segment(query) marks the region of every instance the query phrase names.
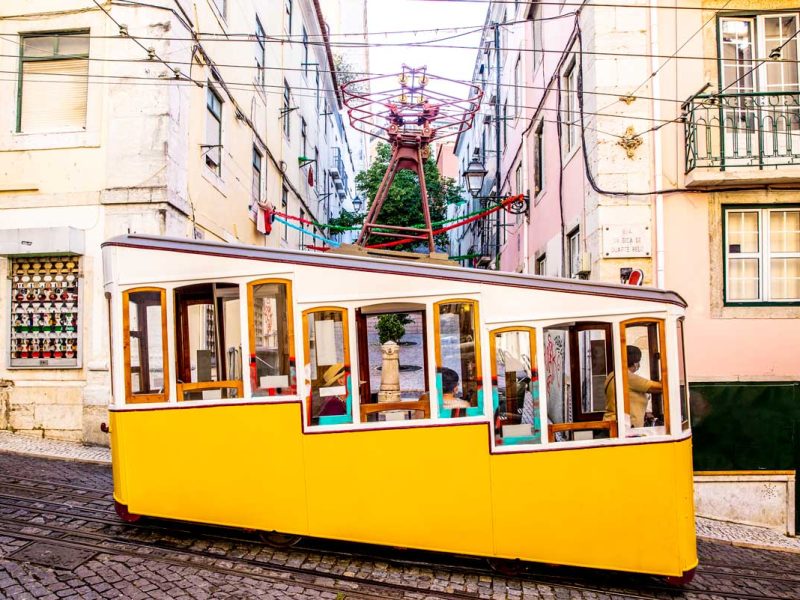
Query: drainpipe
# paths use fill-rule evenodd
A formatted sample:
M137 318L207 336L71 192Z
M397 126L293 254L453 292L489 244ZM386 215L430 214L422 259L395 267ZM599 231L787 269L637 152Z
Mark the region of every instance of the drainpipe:
M656 240L655 263L655 285L659 288L665 288L664 210L662 193L655 196L655 234ZM658 0L650 0L650 12L651 72L656 73L659 67L657 58L659 51L658 33L659 29L658 8ZM661 128L653 132L653 174L654 184L653 189L662 189L663 160L661 145ZM653 122L659 123L661 118L660 93L660 87L659 75L653 76L652 91Z
M495 108L496 136L496 165L495 182L496 200L500 202L501 188L501 127L505 127L505 122L501 121L500 98L501 82L500 63L500 37L499 24L495 21L494 28L495 64L496 72ZM503 211L502 209L495 212L496 224L496 255L495 259L496 267L499 271L500 263L501 233L501 225L500 221L502 216Z

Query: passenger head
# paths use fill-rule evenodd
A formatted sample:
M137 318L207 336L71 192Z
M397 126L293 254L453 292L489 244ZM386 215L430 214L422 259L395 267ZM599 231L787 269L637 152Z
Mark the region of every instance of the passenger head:
M337 363L330 366L325 372L323 376L323 387L328 387L332 386L345 376L345 369L343 363Z
M443 366L440 370L442 381L442 388L443 394L453 394L458 386L459 380L458 374L452 369Z
M627 351L627 364L629 368L634 367L641 362L642 353L639 347L632 345L627 345L626 349Z

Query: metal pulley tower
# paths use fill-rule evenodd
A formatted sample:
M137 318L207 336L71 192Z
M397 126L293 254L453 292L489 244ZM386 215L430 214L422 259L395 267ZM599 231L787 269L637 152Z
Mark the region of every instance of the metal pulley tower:
M387 170L366 216L363 227L356 244L362 248L367 246L371 236L376 235L422 241L426 241L431 254L435 249L423 164L430 157L430 145L434 140L456 135L470 128L483 93L476 85L427 74L426 67L412 68L403 65L401 73L355 80L342 86L344 100L352 126L356 129L389 142L392 150ZM380 224L378 218L396 174L405 169L416 173L419 179L424 228ZM452 94L463 91L465 98ZM372 91L361 92L362 86Z

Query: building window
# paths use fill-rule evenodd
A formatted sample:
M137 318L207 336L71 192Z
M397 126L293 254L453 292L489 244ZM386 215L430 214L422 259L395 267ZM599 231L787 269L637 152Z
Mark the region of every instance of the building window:
M581 270L580 247L580 233L579 228L575 228L572 232L568 234L567 240L568 252L569 277L575 278Z
M259 19L256 18L256 44L255 56L257 67L257 80L258 84L263 86L265 83L265 54L266 36L263 27Z
M283 127L283 131L286 137L290 139L290 134L291 130L290 125L291 113L290 115L291 108L290 106L291 90L288 83L285 79L284 82L283 105L283 113L282 117L284 120Z
M579 108L578 103L578 84L577 80L578 70L574 57L563 76L562 123L564 126L564 142L565 150L569 152L578 145Z
M502 130L503 148L507 147L508 135L508 101L506 100L503 105L502 122Z
M544 156L543 133L544 122L540 120L534 131L534 198L538 198L539 194L543 190L544 168Z
M9 367L37 367L46 368L79 366L79 319L81 304L79 259L74 256L38 256L31 258L11 258L10 271L13 290L10 304L12 325L11 330Z
M288 225L286 221L286 215L288 215L288 189L283 185L281 199L281 204L284 222L283 224L282 239L284 242L288 242Z
M253 150L252 163L253 167L251 197L251 215L254 219L257 214L257 208L262 199L262 165L263 157L259 150L254 145Z
M23 36L19 72L19 87L16 132L45 132L78 130L86 128L89 52L88 31L40 36Z
M782 302L800 302L800 207L762 208L737 208L724 208L725 226L725 303Z
M305 119L301 117L301 156L307 157L307 125Z
M309 66L309 44L308 33L303 25L302 32L303 58L302 67L304 74L307 75Z
M721 90L732 93L775 92L798 91L798 64L797 60L798 44L798 24L800 13L786 13L784 14L769 14L744 17L726 17L719 20ZM770 55L774 50L778 50L780 58L784 58L785 62L770 60Z
M533 34L532 36L534 73L542 63L544 55L542 32L543 34L542 24L541 5L537 4L531 9L531 13L533 20Z
M513 74L514 96L514 108L513 113L515 117L519 117L522 113L522 106L523 104L522 99L521 76L521 56L518 56L515 65Z
M226 8L227 0L211 0L221 16L226 17Z
M284 11L285 9L284 18L284 27L287 34L291 35L292 31L292 26L293 0L284 0Z
M517 167L515 171L515 188L516 194L523 194L523 185L522 166L521 162Z
M543 276L547 274L547 259L545 253L536 259L535 268L535 274L538 275L543 275Z
M305 238L306 214L304 209L300 209L299 215L300 219L299 223L301 227L299 245L301 249L305 247Z
M321 96L320 91L320 74L318 68L315 71L315 90L316 108L319 114L320 108L320 100Z
M221 175L222 120L222 103L221 98L209 84L207 94L207 117L206 128L205 161L207 166L217 175Z

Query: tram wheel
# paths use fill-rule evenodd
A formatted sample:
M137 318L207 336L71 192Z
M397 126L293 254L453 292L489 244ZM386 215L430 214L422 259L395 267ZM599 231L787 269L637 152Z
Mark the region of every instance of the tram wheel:
M262 530L259 534L260 539L266 544L275 548L286 548L293 547L302 540L302 536L282 533L274 531L268 532Z
M141 519L141 515L130 513L127 506L115 500L114 502L115 510L119 518L123 521L127 523L135 523Z
M680 576L669 576L665 577L665 580L669 585L678 587L679 586L683 586L689 584L694 578L696 569L693 569L686 571Z
M504 576L508 576L512 577L521 575L524 571L524 564L518 559L486 558L487 562L491 570L496 573Z

